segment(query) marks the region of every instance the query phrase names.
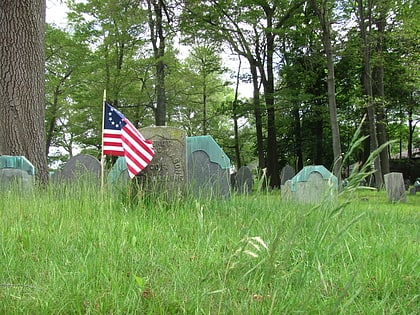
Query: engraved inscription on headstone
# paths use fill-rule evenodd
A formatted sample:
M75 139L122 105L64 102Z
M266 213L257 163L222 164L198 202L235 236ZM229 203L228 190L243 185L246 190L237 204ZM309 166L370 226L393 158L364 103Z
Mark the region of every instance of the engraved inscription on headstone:
M156 127L146 127L139 130L145 138L152 141L155 152L155 155L150 163L139 175L146 186L143 187L147 190L156 190L160 192L166 192L171 195L184 191L187 183L186 164L186 131L173 127L161 126Z

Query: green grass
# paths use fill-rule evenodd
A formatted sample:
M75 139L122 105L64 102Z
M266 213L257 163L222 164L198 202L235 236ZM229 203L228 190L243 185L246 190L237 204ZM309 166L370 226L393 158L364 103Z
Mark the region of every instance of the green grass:
M198 201L193 199L177 200L170 203L158 200L130 199L108 193L101 194L96 188L87 185L79 189L51 189L24 197L18 193L1 192L0 197L0 314L417 314L420 303L420 195L408 196L405 204L390 204L384 192L363 192L344 194L334 207L323 206L315 207L283 202L278 191L233 197L228 200Z

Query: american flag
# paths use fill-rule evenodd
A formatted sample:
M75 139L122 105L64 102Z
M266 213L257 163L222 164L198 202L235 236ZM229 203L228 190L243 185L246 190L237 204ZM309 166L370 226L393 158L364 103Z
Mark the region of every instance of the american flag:
M105 103L104 118L103 143L103 154L108 155L125 156L128 171L130 178L134 177L150 163L154 155L154 148L153 150L152 142L145 139L131 122L119 111L107 103Z

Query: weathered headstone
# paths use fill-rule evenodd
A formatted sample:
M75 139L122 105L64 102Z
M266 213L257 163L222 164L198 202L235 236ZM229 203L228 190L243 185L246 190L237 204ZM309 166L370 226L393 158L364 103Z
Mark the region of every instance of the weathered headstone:
M16 188L24 192L30 191L33 188L35 172L35 167L23 156L10 156L2 155L0 158L0 190L3 190L12 188Z
M127 185L129 183L130 179L127 168L126 160L124 156L120 156L116 161L108 174L107 179L107 184L111 186L112 187L123 187Z
M230 160L220 147L211 136L198 136L194 137L187 137L187 156L188 170L189 188L194 195L198 197L228 197L230 193Z
M405 188L404 184L403 173L393 172L384 175L385 186L387 192L388 200L392 202L405 202L406 200Z
M336 177L322 165L314 165L312 166L306 166L289 181L286 182L284 196L290 195L290 199L300 203L311 204L317 204L326 201L331 201L336 197L338 190L338 181Z
M420 192L420 178L416 178L416 180L415 180L413 185L416 191L416 192Z
M291 180L287 180L284 184L285 185L281 185L281 196L282 200L287 201L291 201L292 199L291 184Z
M142 171L138 174L143 184L143 190L156 192L170 196L174 196L183 193L187 186L186 148L186 132L179 128L164 126L158 126L156 127L149 127L141 128L140 131L145 138L153 142L155 154L150 164Z
M73 157L68 161L66 162L61 170L56 172L53 176L53 180L61 182L64 181L68 183L74 183L80 180L88 180L98 184L100 183L101 173L101 165L98 159L90 155L84 154L80 154Z
M289 165L287 165L283 167L281 171L281 185L284 185L286 182L287 181L291 179L295 176L295 172L294 168Z
M251 192L253 185L253 177L250 168L246 166L242 166L237 172L235 175L235 190L242 194L248 194Z

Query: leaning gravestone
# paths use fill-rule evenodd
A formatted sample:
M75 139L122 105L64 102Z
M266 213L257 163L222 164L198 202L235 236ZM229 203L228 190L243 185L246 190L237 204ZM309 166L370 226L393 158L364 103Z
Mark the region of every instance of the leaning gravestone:
M287 181L291 179L295 176L295 172L294 168L289 165L287 165L283 167L281 171L281 185L284 185L286 182Z
M213 138L209 135L205 136L187 137L187 156L188 170L189 188L196 197L228 197L230 193L230 160Z
M290 196L290 199L299 203L310 204L317 204L326 200L331 201L334 199L338 191L338 181L336 176L335 176L323 166L319 165L305 167L289 181L281 188L285 188L284 196Z
M140 129L141 134L148 140L152 140L155 154L149 165L142 171L138 175L140 178L144 189L149 192L157 192L161 194L165 194L170 197L184 193L187 186L186 148L186 132L179 128L164 126L158 126L156 127L146 127Z
M253 177L250 168L246 166L244 166L240 168L239 169L235 175L235 182L234 180L235 186L235 190L242 194L248 194L251 192L253 185Z
M35 167L23 156L12 156L2 155L0 158L0 190L4 190L8 189L15 188L23 192L28 192L33 188L35 172Z
M54 181L71 183L75 183L81 180L88 180L98 184L100 183L101 173L101 165L98 159L90 155L84 154L80 154L73 157L68 161L63 166L62 170L56 172L53 176Z
M402 173L394 172L383 175L385 176L384 177L385 185L387 193L388 199L388 200L392 202L405 202L406 200L405 187Z

